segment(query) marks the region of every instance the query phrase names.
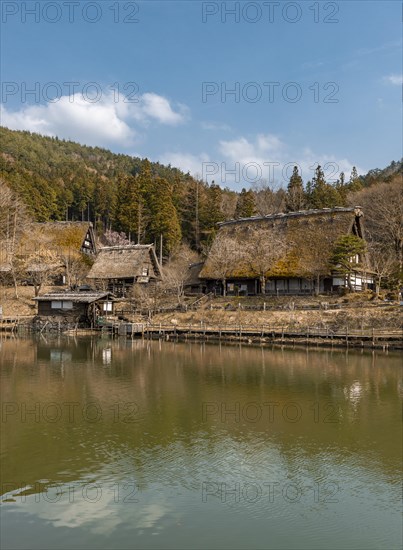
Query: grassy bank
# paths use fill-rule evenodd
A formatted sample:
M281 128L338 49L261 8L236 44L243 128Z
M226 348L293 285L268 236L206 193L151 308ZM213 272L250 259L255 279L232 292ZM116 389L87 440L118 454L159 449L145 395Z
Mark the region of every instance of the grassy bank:
M180 325L206 323L225 326L225 325L251 327L267 326L282 327L286 330L313 328L337 331L347 328L357 330L377 329L392 330L401 329L403 309L397 302L386 303L380 300L372 300L370 294L357 294L344 297L314 296L304 297L273 297L215 298L211 300L205 300L197 308L186 311L174 311L174 303L166 304L167 307L171 306L171 311L152 315L152 322L167 325ZM9 287L0 287L0 303L3 308L3 316L34 316L36 312L33 287L23 286L18 289L19 299L15 298L14 289ZM63 291L64 287L47 287L42 289L42 293L54 291ZM138 316L128 314L124 317L132 322L141 320ZM130 304L126 302L117 304L118 309L128 310ZM186 302L189 307L196 299L188 297ZM264 312L263 307L268 308Z

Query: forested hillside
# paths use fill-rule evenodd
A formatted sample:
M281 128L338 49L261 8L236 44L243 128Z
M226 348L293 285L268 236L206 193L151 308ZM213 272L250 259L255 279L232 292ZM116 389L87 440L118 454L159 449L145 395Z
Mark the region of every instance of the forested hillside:
M0 178L24 202L28 214L36 221L61 220L91 220L100 233L107 229L123 232L133 241L144 243L159 241L162 234L165 255L169 254L183 239L193 248L200 251L210 243L216 230L217 222L236 217L246 217L258 214L263 215L283 211L361 204L364 208L374 240L381 242L393 238L391 244L401 263L402 232L400 214L402 161L391 163L387 168L371 170L366 176L359 176L354 168L350 175L341 174L335 184L326 182L323 171L319 165L311 181L303 182L296 167L286 189L274 189L267 182L261 181L249 190L244 189L239 193L197 180L175 168L120 154L115 154L105 149L85 146L72 142L20 131L14 131L0 127ZM390 226L391 219L395 219L393 237L376 235Z
M166 253L183 238L196 248L210 238L217 222L233 215L236 207L237 194L229 190L223 190L216 185L208 185L175 168L120 154L115 154L105 149L84 146L73 142L42 136L28 132L14 131L0 127L0 177L24 202L35 221L62 220L91 220L100 231L110 228L130 234L133 241L152 242L163 234Z

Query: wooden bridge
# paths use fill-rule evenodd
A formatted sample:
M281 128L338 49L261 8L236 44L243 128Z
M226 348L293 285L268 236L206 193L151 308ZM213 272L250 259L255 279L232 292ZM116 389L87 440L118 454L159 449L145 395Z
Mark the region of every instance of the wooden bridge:
M8 317L0 316L0 332L7 332L16 333L20 326L26 328L31 322L33 316L24 316Z

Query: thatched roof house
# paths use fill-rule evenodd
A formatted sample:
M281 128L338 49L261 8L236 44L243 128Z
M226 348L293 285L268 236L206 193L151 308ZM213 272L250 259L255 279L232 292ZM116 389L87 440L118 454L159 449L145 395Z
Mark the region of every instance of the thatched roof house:
M360 207L351 208L337 207L331 209L311 210L233 220L221 223L217 236L199 276L209 282L209 288L223 292L223 285L228 293L254 294L262 292L262 280L267 293L300 293L311 292L316 282L320 291L330 291L346 283L332 271L330 259L335 243L341 236L352 234L364 239L363 214ZM358 288L372 281L361 274L354 283Z
M42 223L31 222L24 227L15 238L2 241L0 248L0 272L10 272L12 268L12 262L16 260L24 262L24 270L29 273L51 268L55 272L65 264L63 257L77 255L81 253L91 256L96 253L96 239L91 222L59 222L55 221Z
M161 268L156 255L155 250L153 245L129 245L125 246L114 246L101 248L97 257L87 277L89 280L93 280L98 286L105 286L118 295L125 295L128 289L135 283L142 284L146 284L153 283L161 279L162 275Z
M79 222L65 221L67 222L53 221L55 222L35 223L29 224L20 237L20 245L25 253L35 252L39 246L47 248L56 252L68 248L75 251L91 255L96 253L96 240L92 224L89 222Z

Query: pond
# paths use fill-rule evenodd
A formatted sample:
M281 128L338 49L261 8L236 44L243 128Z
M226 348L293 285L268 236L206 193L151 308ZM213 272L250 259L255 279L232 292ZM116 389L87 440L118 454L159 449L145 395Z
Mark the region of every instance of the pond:
M0 362L2 413L1 434L1 548L6 549L249 549L365 549L401 547L401 378L402 354L394 353L296 349L97 338L49 338L0 340Z

